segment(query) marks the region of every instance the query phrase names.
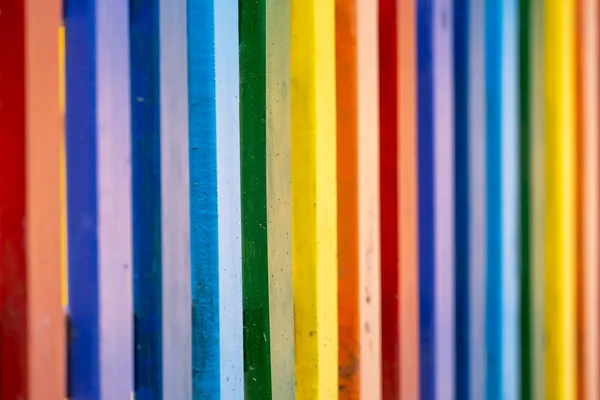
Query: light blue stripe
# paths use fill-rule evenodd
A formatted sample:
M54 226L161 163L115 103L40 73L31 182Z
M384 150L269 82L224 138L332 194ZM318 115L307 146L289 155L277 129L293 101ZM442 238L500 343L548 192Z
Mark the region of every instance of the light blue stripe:
M518 58L518 4L516 0L503 0L502 48L502 202L502 250L503 254L502 275L502 311L503 315L502 334L503 348L502 357L502 399L518 399L520 392L520 290L519 277L520 272L519 259L519 133Z
M238 4L237 0L214 0L215 36L216 108L217 168L219 248L219 288L220 336L221 400L242 400L244 396L243 365L243 351L241 234L240 159L239 114L239 75Z

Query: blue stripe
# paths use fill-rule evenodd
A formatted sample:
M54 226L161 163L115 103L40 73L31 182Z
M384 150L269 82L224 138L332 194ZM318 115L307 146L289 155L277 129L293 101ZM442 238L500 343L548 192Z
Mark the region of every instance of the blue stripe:
M218 251L216 118L214 2L205 0L188 0L188 52L189 98L190 162L190 195L192 286L192 330L193 398L200 400L220 398L219 317L219 266Z
M435 228L434 191L434 130L433 119L434 113L433 78L433 0L418 0L417 7L417 64L418 70L417 85L418 89L417 94L418 160L419 232L419 263L420 347L420 373L421 399L426 400L433 400L435 396L435 333L434 297L435 289Z
M71 399L86 399L95 400L100 398L99 333L99 292L97 231L98 223L96 148L97 129L96 120L96 29L95 0L67 1L65 5L66 59L66 139L67 173L69 293L69 308L71 323L69 347L69 394Z
M159 33L158 0L135 0L130 3L131 99L132 111L132 178L133 250L135 346L135 399L146 400L162 400L162 329L161 194L160 143L160 118Z
M456 398L468 400L470 395L470 297L469 259L470 227L469 158L469 20L469 0L454 0L454 48L455 138L455 257L456 273L455 277L456 333Z
M501 399L503 383L502 378L502 267L503 262L502 241L502 87L502 33L503 9L501 0L488 0L486 4L485 17L485 37L487 118L486 123L486 194L487 204L486 215L487 227L486 286L486 398L490 400Z

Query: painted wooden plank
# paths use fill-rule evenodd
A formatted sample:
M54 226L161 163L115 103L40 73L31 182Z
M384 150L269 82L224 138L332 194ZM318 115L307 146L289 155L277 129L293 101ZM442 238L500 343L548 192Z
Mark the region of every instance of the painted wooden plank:
M3 349L0 361L1 399L23 398L33 399L62 398L65 393L65 334L64 314L61 306L60 251L60 177L59 172L60 140L58 32L61 15L59 1L14 1L2 3L1 41L5 52L0 59L0 104L0 202L0 312L2 323L0 345Z
M242 213L242 249L243 271L244 319L245 390L248 397L252 399L269 399L272 395L270 347L269 307L268 234L267 212L266 165L266 43L266 1L239 0L240 24L240 110Z
M486 391L488 398L517 398L519 391L519 369L520 352L519 345L520 319L519 315L518 212L518 143L517 48L517 4L513 2L490 1L486 5L485 53L486 57L486 180L487 199L486 270Z
M129 22L128 3L121 0L109 0L98 2L90 1L68 2L65 6L66 48L66 85L67 113L66 122L69 252L69 291L71 324L70 341L70 397L74 399L85 398L127 398L131 395L133 380L132 315L131 192L130 147Z
M398 111L398 150L399 160L397 164L398 174L399 199L398 206L399 233L398 244L400 253L399 257L400 279L400 303L399 307L400 329L400 398L419 398L419 322L418 271L418 231L417 166L417 69L416 0L400 1L398 7L397 43L399 65L395 65L398 75L396 107Z
M454 398L454 342L454 263L453 212L454 208L453 183L454 165L453 134L453 109L452 20L452 2L448 0L422 0L417 3L418 70L419 188L419 252L420 274L420 301L421 395L423 399Z
M399 241L403 236L399 234L401 213L398 205L404 204L399 201L399 173L403 170L397 166L401 161L398 152L403 149L399 145L399 125L403 119L398 116L399 105L404 103L399 101L399 75L403 69L398 59L399 44L403 42L397 27L404 27L403 23L398 23L401 15L396 0L379 0L379 47L380 119L380 201L381 223L381 301L382 327L382 394L384 399L394 399L400 396L403 369L401 363L405 350L401 345L405 328L401 321L402 293L401 286L403 282L400 278L399 268L403 266L399 258L401 245ZM345 203L339 200L339 208ZM344 233L340 231L339 241ZM338 188L340 199L343 195ZM410 65L408 59L406 64Z
M546 346L545 367L545 398L577 398L576 345L576 306L575 302L576 264L575 181L575 54L575 2L545 2L544 7L544 30L545 138L546 195L545 244L545 342Z
M243 354L243 316L242 271L241 212L239 106L239 62L238 9L236 0L214 0L215 36L215 73L217 152L217 183L219 230L219 315L220 369L221 399L226 400L242 399L244 395Z
M61 216L60 174L61 116L59 110L59 58L57 33L61 22L61 5L59 1L29 0L25 6L26 66L26 106L27 180L26 243L28 254L27 276L28 382L28 399L62 398L66 393L65 344L65 315L61 303L61 255L60 238Z
M544 398L544 296L544 219L545 209L544 168L543 95L543 74L539 73L543 68L542 0L521 1L520 18L520 56L521 124L520 133L521 175L520 179L521 187L521 299L522 334L521 339L521 374L522 384L521 398L526 399L535 399Z
M238 92L239 88L239 68L237 60L237 2L189 2L188 15L188 51L190 120L191 243L192 249L192 338L193 398L243 398L243 379L240 214L239 143Z
M485 398L485 240L486 236L485 199L485 122L485 43L485 3L475 0L463 0L454 2L455 22L454 26L455 108L455 218L456 306L456 366L457 378L456 397L472 399Z
M501 371L503 384L497 398L518 398L520 387L520 299L519 226L520 222L519 213L519 125L518 62L519 51L518 44L518 2L514 0L502 1L502 59L501 67L502 95L501 128L502 140L501 147L502 179L502 278L502 358Z
M338 0L336 4L336 37L337 119L338 261L339 381L339 397L346 400L360 397L381 399L381 323L379 307L380 302L379 199L379 120L377 4L369 1Z
M2 105L0 112L0 181L2 185L0 192L0 264L2 280L0 282L0 300L2 329L0 339L0 345L3 350L0 354L0 378L2 382L2 390L0 397L4 400L27 396L28 385L27 324L27 284L26 280L27 260L27 249L23 239L26 234L25 225L27 206L26 192L27 184L26 154L27 150L26 70L25 8L22 1L3 2L0 26L0 37L3 54L0 58L0 72L3 77L0 87L0 101Z
M468 71L469 99L468 104L469 110L468 120L469 134L468 138L469 176L469 202L470 206L469 227L469 307L470 370L469 385L470 394L472 399L484 398L485 394L485 321L486 237L486 102L485 79L485 3L477 0L470 0L469 9L469 62Z
M600 286L598 267L600 260L598 245L600 239L598 210L599 206L599 144L598 133L600 127L598 117L599 106L598 79L598 44L598 25L599 7L596 1L582 0L577 3L578 55L577 81L578 161L578 245L578 263L580 267L578 274L579 331L578 356L579 366L577 376L579 377L578 392L581 399L594 399L600 397L600 345L599 296Z
M337 293L336 184L335 58L335 5L333 0L312 0L308 1L292 0L290 12L291 18L290 63L291 75L291 131L293 283L294 293L296 355L296 399L336 399L338 390Z
M160 98L159 86L160 82L159 60L160 54L159 31L159 10L158 1L132 2L130 9L130 51L131 73L132 163L132 203L134 336L135 396L142 399L162 399L162 292L161 227Z
M184 372L190 370L192 363L191 279L190 214L190 185L188 100L187 5L186 0L161 0L159 4L160 72L160 144L162 219L162 320L163 397L176 400L192 398L192 374Z
M435 0L433 11L433 53L434 61L433 70L434 92L433 98L434 116L433 124L435 133L434 146L434 189L435 241L435 329L436 363L435 367L436 381L435 391L437 399L453 398L455 391L455 380L454 277L454 223L453 186L454 166L453 75L452 33L453 27L452 0Z
M470 191L469 122L469 106L470 44L469 36L471 28L470 20L471 14L469 0L455 0L453 13L455 20L453 36L454 55L455 137L454 149L456 162L454 180L454 193L455 197L454 210L455 222L455 252L456 274L455 291L456 313L456 397L467 399L471 398L470 384L471 376L471 341L470 334L471 302L470 281L471 277L470 248L470 230L471 226Z
M219 254L217 144L216 107L215 34L215 4L211 1L190 1L187 18L188 46L189 109L190 213L191 237L192 342L193 398L217 399L221 397L220 342L220 327Z
M267 228L269 275L269 307L271 352L271 375L273 399L295 399L294 322L292 272L292 241L291 237L292 221L291 195L290 128L290 2L283 0L266 2L266 126L267 214L268 230Z
M545 273L544 256L546 199L545 178L545 158L544 107L544 74L538 73L544 69L544 59L543 0L534 0L531 4L531 41L530 48L532 52L530 68L531 95L530 99L531 137L530 151L531 169L530 176L532 189L530 203L533 210L530 215L531 237L531 269L530 274L532 299L531 306L534 311L532 321L532 387L535 398L542 398L545 394L545 302L544 298L545 286Z

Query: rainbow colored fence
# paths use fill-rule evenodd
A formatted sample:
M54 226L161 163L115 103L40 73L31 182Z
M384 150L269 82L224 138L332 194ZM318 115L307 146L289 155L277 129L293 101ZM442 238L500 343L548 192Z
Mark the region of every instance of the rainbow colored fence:
M593 0L0 0L0 400L242 400L391 400L600 399L600 4Z

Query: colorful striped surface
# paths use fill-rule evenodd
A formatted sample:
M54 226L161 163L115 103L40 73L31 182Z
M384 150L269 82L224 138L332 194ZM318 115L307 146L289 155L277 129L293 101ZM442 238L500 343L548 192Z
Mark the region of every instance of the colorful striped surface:
M58 0L0 0L0 399L396 399L595 399L600 395L599 250L598 6L597 1L501 0L208 0L88 0L64 2L62 13Z

